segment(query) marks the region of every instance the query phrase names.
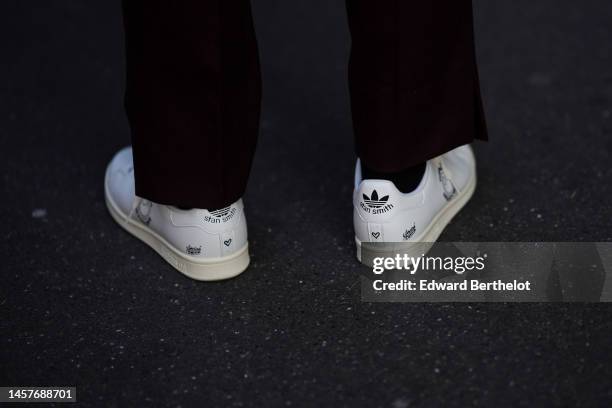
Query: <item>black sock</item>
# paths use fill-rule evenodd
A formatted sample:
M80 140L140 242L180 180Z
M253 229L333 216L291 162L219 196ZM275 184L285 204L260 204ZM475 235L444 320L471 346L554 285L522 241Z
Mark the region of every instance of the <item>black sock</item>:
M369 168L362 163L361 165L362 171L362 179L379 179L391 181L402 193L409 193L415 190L419 185L424 175L426 163L426 162L413 166L398 172L388 173L378 172Z

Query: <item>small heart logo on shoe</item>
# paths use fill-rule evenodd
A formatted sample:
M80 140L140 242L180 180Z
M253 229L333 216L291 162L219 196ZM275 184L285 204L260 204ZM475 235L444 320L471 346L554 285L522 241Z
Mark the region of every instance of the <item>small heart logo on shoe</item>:
M229 239L224 241L224 245L228 247L231 245L232 241L232 239Z
M380 232L372 232L372 236L376 239L378 239L380 236L381 235Z

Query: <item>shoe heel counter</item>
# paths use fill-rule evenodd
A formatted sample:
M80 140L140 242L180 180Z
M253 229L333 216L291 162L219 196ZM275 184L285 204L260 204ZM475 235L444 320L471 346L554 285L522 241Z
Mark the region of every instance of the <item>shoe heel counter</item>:
M244 206L241 199L231 205L222 209L208 212L207 216L212 223L209 232L214 235L213 241L216 241L219 252L217 256L228 256L244 248L247 243L247 230L246 217L244 211Z
M363 242L385 242L386 229L390 222L395 216L399 208L398 204L401 193L397 189L392 182L384 180L365 180L360 183L354 194L354 226L357 239Z
M240 201L239 205L235 205L237 209L237 212L233 219L228 222L225 229L218 234L219 242L219 246L221 249L221 256L227 256L231 255L244 247L248 242L246 217L244 211L244 207Z
M215 211L199 210L196 219L193 214L169 208L171 224L176 227L165 232L166 238L175 246L188 255L205 259L229 256L244 248L247 242L247 234L246 219L244 213L244 207L241 200L229 206Z

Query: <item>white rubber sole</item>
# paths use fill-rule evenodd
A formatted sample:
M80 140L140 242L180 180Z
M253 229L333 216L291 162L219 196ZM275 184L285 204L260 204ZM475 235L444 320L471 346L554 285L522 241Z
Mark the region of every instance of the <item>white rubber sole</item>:
M110 214L117 223L128 232L148 245L177 270L190 278L200 281L215 281L228 279L238 276L247 269L250 261L248 249L248 243L234 254L224 257L202 259L190 256L181 252L177 249L164 238L143 224L128 218L115 203L109 193L107 180L106 176L105 181L105 201Z
M475 191L477 183L476 171L475 170L467 185L458 195L457 198L449 202L434 218L430 223L422 235L417 240L410 242L373 243L365 249L361 241L355 236L357 254L357 259L366 265L372 267L369 261L376 257L393 257L397 254L406 254L410 257L417 257L426 254L437 240L445 228L467 203L472 197ZM367 251L366 256L363 256L362 251Z

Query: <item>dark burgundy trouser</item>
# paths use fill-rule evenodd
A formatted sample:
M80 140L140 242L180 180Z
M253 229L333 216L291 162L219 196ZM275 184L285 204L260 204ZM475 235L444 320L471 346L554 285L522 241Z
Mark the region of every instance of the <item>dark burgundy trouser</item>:
M244 193L256 144L260 112L261 83L257 46L249 0L123 0L127 58L126 108L132 131L137 194L155 202L195 208L220 208L234 202ZM427 160L475 139L487 139L474 50L472 0L346 0L352 40L352 51L349 66L349 80L357 155L372 169L382 172L398 171Z

